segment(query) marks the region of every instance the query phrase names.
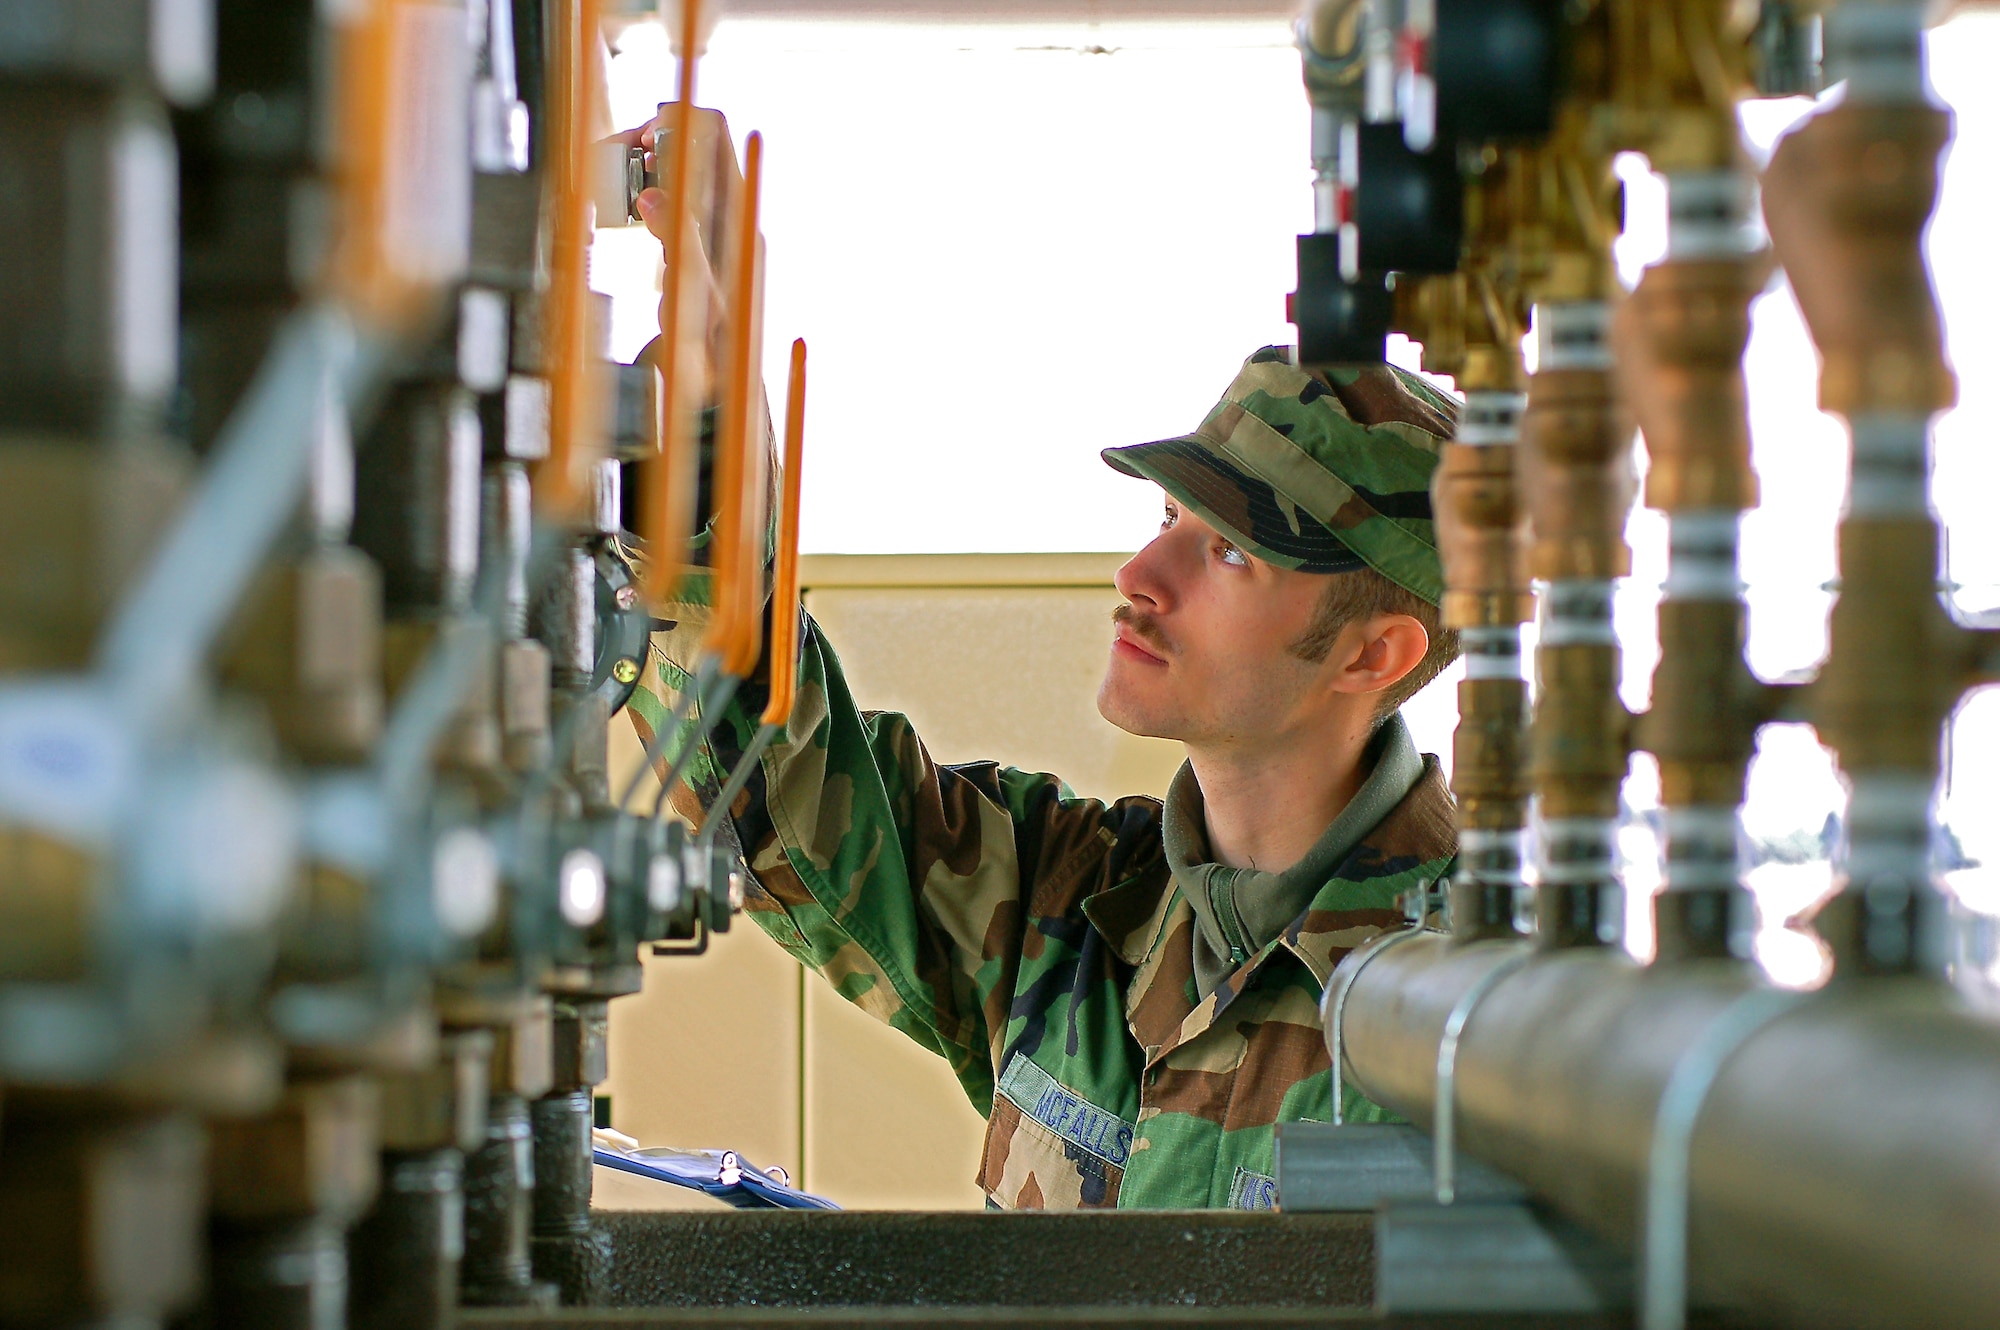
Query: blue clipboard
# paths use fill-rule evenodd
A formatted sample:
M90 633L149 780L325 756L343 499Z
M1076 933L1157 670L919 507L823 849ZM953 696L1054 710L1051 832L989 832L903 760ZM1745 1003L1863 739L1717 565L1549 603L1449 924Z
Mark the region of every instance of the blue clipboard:
M767 1173L746 1161L735 1151L650 1148L622 1151L597 1144L593 1149L594 1163L638 1176L701 1192L736 1207L750 1209L770 1208L835 1211L841 1209L835 1202L792 1188L782 1168Z

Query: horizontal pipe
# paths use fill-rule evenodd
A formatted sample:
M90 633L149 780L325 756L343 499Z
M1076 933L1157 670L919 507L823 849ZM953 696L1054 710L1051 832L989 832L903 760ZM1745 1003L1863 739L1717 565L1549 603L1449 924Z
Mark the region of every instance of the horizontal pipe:
M1688 1258L1697 1300L1749 1306L1799 1326L1987 1327L2000 1300L2000 1263L1974 1256L2000 1247L2000 1027L1965 1011L1948 989L1918 979L1837 984L1763 1025L1725 1062L1698 1116L1690 1144ZM1642 968L1617 951L1546 952L1496 983L1464 1026L1456 1057L1455 1129L1458 1148L1513 1175L1569 1216L1636 1252L1655 1114L1673 1067L1733 1002L1757 985L1751 972L1723 962ZM1344 1075L1369 1097L1429 1130L1434 1118L1439 1041L1460 998L1525 945L1502 941L1457 944L1442 935L1419 937L1338 970L1327 990L1326 1012L1342 992Z

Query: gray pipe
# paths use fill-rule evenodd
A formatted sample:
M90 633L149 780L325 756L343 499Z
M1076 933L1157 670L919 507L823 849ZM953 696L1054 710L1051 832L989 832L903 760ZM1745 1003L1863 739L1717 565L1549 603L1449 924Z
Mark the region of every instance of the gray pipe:
M311 305L290 316L278 333L272 350L217 440L214 459L142 581L121 601L100 642L96 664L128 716L155 722L195 696L209 651L294 514L304 493L327 385L350 406L373 385L385 352L378 340L359 332L336 308Z
M1697 1301L1741 1303L1798 1326L1987 1327L2000 1306L2000 1226L2000 1028L1966 1010L1951 991L1925 980L1845 982L1772 1015L1721 1063L1689 1140L1687 1254ZM1495 983L1465 1026L1456 1058L1455 1128L1459 1149L1513 1175L1565 1213L1637 1252L1656 1114L1675 1065L1757 981L1752 973L1724 961L1641 968L1617 951L1546 952ZM1457 1000L1526 945L1504 941L1456 945L1440 935L1416 938L1335 972L1323 1010L1341 1001L1344 1074L1370 1097L1428 1130L1434 1122L1439 1041Z

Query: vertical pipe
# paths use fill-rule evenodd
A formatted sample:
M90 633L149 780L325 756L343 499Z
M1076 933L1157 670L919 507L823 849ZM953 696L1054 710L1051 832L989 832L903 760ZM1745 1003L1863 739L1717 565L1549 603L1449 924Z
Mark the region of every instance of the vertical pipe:
M1500 327L1491 345L1470 348L1458 379L1467 396L1454 439L1446 446L1433 482L1433 502L1447 587L1441 609L1443 624L1460 629L1467 674L1458 686L1460 721L1454 736L1453 788L1459 815L1459 864L1447 902L1453 934L1468 940L1512 934L1524 859L1527 793L1522 764L1527 705L1520 626L1534 610L1527 577L1522 513L1516 477L1525 381L1516 328Z
M527 1101L516 1093L496 1092L489 1102L486 1139L464 1164L464 1244L461 1271L462 1302L469 1306L537 1306L553 1301L554 1290L533 1280L530 1245L532 1201L535 1182L532 1125Z
M1530 730L1529 774L1538 809L1538 932L1544 946L1595 946L1616 940L1623 916L1615 857L1615 832L1627 755L1627 719L1618 695L1620 654L1611 619L1615 580L1630 571L1623 529L1630 498L1629 435L1612 388L1609 302L1600 298L1545 299L1534 307L1539 356L1522 428L1533 531L1530 572L1546 584L1537 665L1539 696Z
M1765 212L1770 231L1821 355L1821 406L1847 417L1853 441L1850 496L1838 533L1842 590L1831 615L1829 656L1808 698L1809 717L1835 754L1852 790L1848 853L1838 894L1819 914L1819 928L1835 954L1837 977L1934 970L1930 933L1940 913L1928 859L1943 728L1964 682L1971 637L1952 624L1938 597L1939 529L1927 497L1930 420L1955 400L1955 380L1944 356L1940 318L1921 241L1936 200L1939 156L1950 135L1950 114L1930 100L1924 68L1919 5L1849 2L1829 14L1829 60L1849 84L1842 103L1819 112L1779 144L1765 176Z
M349 1256L352 1288L348 1316L349 1330L445 1330L456 1318L463 1217L463 1155L454 1145L430 1150L384 1153L382 1191L372 1212L353 1231Z
M1663 958L1745 955L1754 912L1738 877L1739 812L1762 709L1762 691L1743 660L1747 616L1737 564L1741 514L1756 504L1742 359L1749 332L1749 308L1767 272L1748 221L1755 194L1736 148L1733 111L1715 137L1727 159L1707 170L1668 171L1669 229L1667 257L1649 268L1618 317L1621 385L1644 433L1650 459L1645 501L1669 515L1669 569L1658 617L1661 652L1642 738L1660 764L1667 850L1666 891L1654 904L1659 955Z

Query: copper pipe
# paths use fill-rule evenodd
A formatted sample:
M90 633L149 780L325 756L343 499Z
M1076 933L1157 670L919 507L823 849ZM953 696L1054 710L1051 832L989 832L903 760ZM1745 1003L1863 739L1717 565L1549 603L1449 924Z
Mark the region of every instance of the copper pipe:
M1924 937L1938 903L1929 868L1929 837L1939 768L1941 731L1964 684L1977 640L1951 622L1936 595L1939 531L1927 498L1929 418L1953 402L1956 382L1944 357L1941 322L1922 250L1922 234L1937 200L1938 158L1950 135L1950 114L1927 100L1916 9L1853 5L1867 16L1837 11L1851 65L1848 97L1785 137L1774 154L1763 182L1767 224L1822 358L1821 403L1847 417L1854 442L1850 499L1838 535L1842 588L1831 617L1829 656L1810 694L1810 714L1823 742L1834 750L1850 786L1849 855L1839 894L1817 918L1842 975L1921 971L1931 968Z
M1527 712L1519 627L1534 613L1526 569L1526 521L1516 477L1525 376L1519 350L1520 328L1507 318L1485 282L1454 273L1419 286L1426 368L1447 357L1466 399L1454 441L1446 445L1432 483L1433 508L1447 584L1440 612L1444 626L1460 629L1468 673L1458 686L1459 723L1454 735L1452 787L1459 811L1460 861L1449 904L1453 934L1465 940L1513 934L1516 897L1521 887L1528 795L1523 768Z
M1665 811L1668 889L1654 905L1658 954L1663 958L1743 954L1753 912L1739 880L1738 819L1758 729L1768 701L1744 660L1746 617L1736 557L1741 512L1757 504L1742 363L1749 330L1749 308L1769 269L1765 258L1747 251L1747 232L1732 205L1750 199L1749 183L1732 171L1669 174L1669 258L1651 267L1622 308L1616 328L1622 387L1641 427L1650 456L1645 502L1670 514L1670 567L1658 616L1661 656L1653 678L1651 709L1638 723L1638 743L1659 762Z
M1623 529L1633 490L1629 427L1613 388L1608 342L1609 305L1602 301L1550 302L1535 307L1542 360L1529 386L1522 455L1533 533L1529 571L1547 584L1536 664L1539 696L1530 728L1528 773L1539 806L1541 855L1537 904L1539 936L1549 946L1595 945L1611 941L1623 908L1615 867L1615 828L1628 751L1628 717L1618 695L1620 654L1611 623L1613 582L1630 571Z

